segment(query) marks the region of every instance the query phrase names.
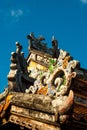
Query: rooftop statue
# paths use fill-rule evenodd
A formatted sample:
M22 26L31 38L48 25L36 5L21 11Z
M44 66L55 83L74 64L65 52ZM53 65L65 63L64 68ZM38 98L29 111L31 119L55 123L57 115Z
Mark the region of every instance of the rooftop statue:
M52 52L53 58L57 58L59 55L58 42L54 37L53 35L52 40L52 48L53 46L52 50L53 54Z
M25 58L24 59L24 54L25 53L21 52L22 48L22 44L21 46L19 42L16 42L16 52L12 52L11 55L11 62L12 62L10 66L10 70L11 69L8 75L8 85L9 91L13 91L24 92L27 87L22 81L24 78L26 82L27 79L27 83L28 81L30 85L32 81L32 80L33 79L29 78L29 74L27 68L28 64L27 66L27 62Z
M31 34L30 32L30 35L27 35L27 37L29 40L29 49L28 47L29 51L31 49L38 49L36 50L41 49L42 52L42 49L46 49L46 44L43 44L42 41L46 39L42 36L39 36L37 39L32 32Z

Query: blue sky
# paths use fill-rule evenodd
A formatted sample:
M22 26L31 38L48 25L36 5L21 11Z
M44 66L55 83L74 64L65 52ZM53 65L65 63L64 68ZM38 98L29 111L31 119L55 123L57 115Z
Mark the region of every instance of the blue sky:
M7 75L10 69L10 60L11 52L15 51L16 47L15 46L15 42L18 41L23 45L23 52L25 53L25 57L27 57L28 53L28 42L26 36L31 33L29 32L34 32L34 33L37 38L40 34L44 36L49 47L51 47L51 39L54 34L55 38L59 41L59 48L60 48L67 51L72 55L74 59L80 61L81 65L81 67L87 69L87 53L86 55L87 47L87 0L3 0L1 1L0 2L0 65L0 92L2 92L7 85Z

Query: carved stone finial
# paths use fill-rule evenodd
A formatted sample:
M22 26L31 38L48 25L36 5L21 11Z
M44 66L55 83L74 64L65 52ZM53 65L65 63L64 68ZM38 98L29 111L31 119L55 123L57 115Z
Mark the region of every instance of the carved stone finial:
M29 42L29 46L28 49L31 50L33 46L32 43L33 40L34 42L34 34L33 33L29 33L31 34L27 35L27 39L29 40L28 44Z
M19 55L22 49L22 44L21 46L19 42L16 42L16 53L19 53Z
M52 36L52 46L58 49L58 41L54 38L56 37Z
M52 37L52 41L56 40L55 39L54 34Z
M44 50L44 47L42 46L44 46L42 42L40 42L46 39L42 36L36 37L38 38L35 37L33 32L31 32L28 36L27 34L27 38L29 41L29 45L28 49L30 50L33 49L41 50L42 47ZM39 48L40 48L40 49L39 49Z
M54 58L58 58L59 53L58 48L58 42L53 35L52 40L52 45L53 51L52 49L53 57Z
M27 34L27 39L31 40L35 40L35 37L33 32L31 32L28 36Z
M26 80L29 79L28 75L27 66L27 62L25 58L24 57L24 52L21 52L22 48L22 44L21 46L19 42L16 42L16 52L12 52L11 55L11 60L10 71L7 77L8 77L8 82L9 90L12 91L20 91L24 92L24 91L26 87L25 85L23 89L22 83L22 79L25 78Z

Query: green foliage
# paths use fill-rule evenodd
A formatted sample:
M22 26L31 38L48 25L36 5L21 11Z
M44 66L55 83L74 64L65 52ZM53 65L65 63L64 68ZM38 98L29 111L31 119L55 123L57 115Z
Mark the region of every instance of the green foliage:
M63 77L63 85L67 84L66 83L66 79L64 75Z
M49 67L50 73L52 73L54 69L54 65L56 61L55 60L51 58L49 63Z
M57 91L59 92L61 85L59 86Z
M51 57L50 61L50 65L51 63L52 65L56 62L54 58L53 60Z
M65 85L66 83L66 79L64 74L63 78L63 82L62 85ZM61 86L61 85L60 85L57 90L59 93Z
M50 65L49 67L50 73L52 73L54 68L53 65Z

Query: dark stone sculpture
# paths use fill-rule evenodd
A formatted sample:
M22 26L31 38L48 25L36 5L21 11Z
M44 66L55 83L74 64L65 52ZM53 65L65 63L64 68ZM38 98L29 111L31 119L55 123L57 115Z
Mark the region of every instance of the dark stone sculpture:
M33 81L33 79L29 77L29 74L27 68L27 61L24 57L24 53L20 51L22 50L22 46L22 44L21 46L19 42L16 42L16 52L13 52L11 55L11 62L12 62L10 66L10 71L8 75L8 83L9 91L12 91L25 92L25 90L28 86L29 88L30 83L31 85Z
M58 42L54 37L53 35L52 40L52 57L54 58L58 58L59 54L58 43Z
M29 41L29 48L28 46L29 51L33 49L38 50L44 52L42 51L47 52L47 47L46 43L42 43L43 39L44 40L46 39L42 36L40 36L37 38L35 37L33 33L29 33L31 34L27 36L27 37Z

